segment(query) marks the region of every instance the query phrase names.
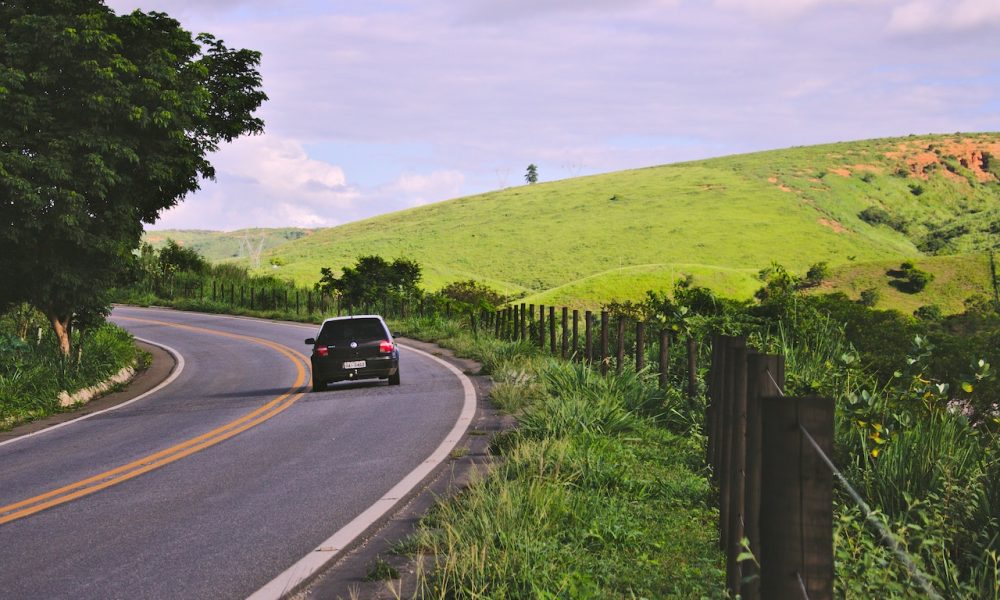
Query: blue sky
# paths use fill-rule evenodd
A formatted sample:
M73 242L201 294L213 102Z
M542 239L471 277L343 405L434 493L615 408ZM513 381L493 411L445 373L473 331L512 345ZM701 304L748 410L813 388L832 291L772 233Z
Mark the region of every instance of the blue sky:
M1000 0L395 0L330 2L278 0L108 0L117 12L163 10L194 32L209 31L233 46L261 50L264 86L271 99L261 110L267 133L231 143L212 158L219 177L163 215L154 228L238 229L243 227L330 226L440 200L522 184L526 165L537 163L541 181L757 150L915 133L999 130L1000 116Z

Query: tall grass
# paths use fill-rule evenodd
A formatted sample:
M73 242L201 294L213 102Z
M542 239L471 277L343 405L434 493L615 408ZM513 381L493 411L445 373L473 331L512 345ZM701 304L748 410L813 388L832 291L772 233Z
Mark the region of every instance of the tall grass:
M724 597L722 556L716 549L715 511L705 473L700 437L674 433L663 425L672 399L634 374L603 377L583 366L541 355L531 344L505 342L428 322L432 336L482 359L494 378L493 400L518 417L519 428L494 440L493 449L502 456L496 468L453 501L441 504L421 523L414 545L431 558L431 568L421 574L419 598L623 598ZM399 329L411 335L427 337L412 321Z
M53 334L44 329L41 338L22 340L15 335L13 324L9 319L0 318L0 393L0 429L8 429L18 424L44 417L63 410L58 401L60 391L74 392L103 381L137 359L137 352L131 334L108 322L83 337L75 334L74 342L79 350L79 362L75 358L63 359Z

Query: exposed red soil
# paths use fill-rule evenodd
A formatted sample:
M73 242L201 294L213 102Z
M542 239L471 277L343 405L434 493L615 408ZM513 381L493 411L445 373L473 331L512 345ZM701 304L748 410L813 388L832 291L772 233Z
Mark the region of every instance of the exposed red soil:
M818 219L818 221L821 225L825 226L831 229L836 233L840 234L847 233L848 229L844 227L841 223L835 220L823 218Z

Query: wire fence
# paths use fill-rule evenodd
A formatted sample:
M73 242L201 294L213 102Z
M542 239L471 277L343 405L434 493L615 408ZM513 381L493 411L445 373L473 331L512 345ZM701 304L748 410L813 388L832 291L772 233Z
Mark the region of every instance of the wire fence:
M732 595L739 593L743 599L799 597L814 600L833 598L834 559L833 550L833 480L841 485L883 542L906 567L910 577L926 598L941 598L893 533L879 519L831 459L834 431L834 407L832 399L815 397L789 397L784 394L784 357L748 352L745 338L714 336L706 425L709 436L709 458L720 493L720 542L727 556L727 584Z

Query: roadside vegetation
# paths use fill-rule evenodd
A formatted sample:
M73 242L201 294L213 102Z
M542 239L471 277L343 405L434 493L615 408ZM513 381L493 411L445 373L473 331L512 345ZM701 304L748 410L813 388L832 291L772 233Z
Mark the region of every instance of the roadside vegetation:
M717 517L704 463L703 440L682 395L657 389L656 381L633 372L602 377L589 367L546 356L530 343L501 341L487 335L474 336L465 324L438 318L412 318L393 322L399 333L436 341L480 360L493 379L493 403L518 416L518 428L493 440L492 449L500 458L497 468L454 501L439 505L424 521L408 547L432 557L432 568L423 573L419 597L434 598L615 598L720 597L725 563L715 543L714 521Z
M73 340L74 355L67 360L61 353L58 342L44 318L41 314L25 305L0 315L0 391L0 431L75 407L61 405L59 395L63 392L72 393L104 381L127 366L142 367L147 357L136 349L132 336L113 324L102 322L88 328L80 327L70 333Z
M661 391L652 372L602 376L591 367L550 357L531 343L502 341L460 322L438 318L410 318L393 323L405 335L435 341L481 361L494 381L493 402L516 417L519 427L493 441L500 461L496 469L458 498L435 509L406 547L424 558L420 595L435 598L579 597L723 597L725 585L717 544L715 497L709 484L701 431L705 395L690 400L681 395L685 358L681 345L672 356L670 386ZM875 513L866 516L844 488L838 488L835 500L836 590L838 597L913 598L919 577L944 598L996 598L1000 592L1000 411L1000 390L993 365L1000 361L1000 315L989 299L972 300L962 315L925 314L920 318L869 308L842 295L807 295L801 281L776 264L764 274L764 284L754 301L726 299L681 280L670 295L651 294L642 303L616 303L606 308L705 339L712 332L747 335L752 348L786 356L786 394L824 394L836 398L836 464ZM909 557L901 560L871 523L878 520Z

